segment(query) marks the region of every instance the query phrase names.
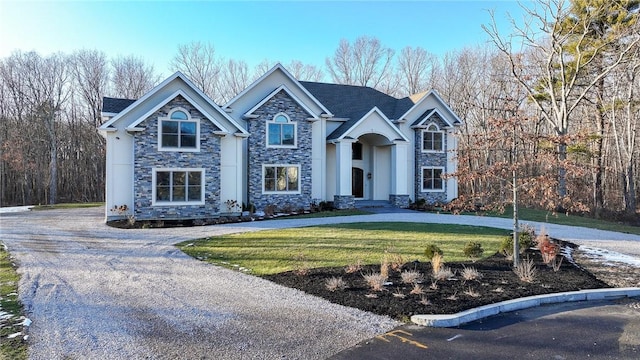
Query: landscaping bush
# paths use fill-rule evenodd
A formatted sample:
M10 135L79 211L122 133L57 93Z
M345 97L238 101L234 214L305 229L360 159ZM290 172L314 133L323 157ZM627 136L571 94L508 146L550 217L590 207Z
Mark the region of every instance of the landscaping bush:
M431 260L435 254L443 255L443 252L437 245L433 244L428 244L426 250L425 248L424 254L427 259L427 260Z
M484 251L482 247L481 243L477 242L469 241L471 242L466 243L464 249L463 247L463 252L465 256L470 257L468 258L476 259L481 257Z

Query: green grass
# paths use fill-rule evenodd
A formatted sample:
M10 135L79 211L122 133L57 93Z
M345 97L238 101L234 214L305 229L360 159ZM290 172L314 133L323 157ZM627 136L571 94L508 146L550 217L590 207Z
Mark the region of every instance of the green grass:
M210 263L236 269L242 267L257 275L273 274L302 267L311 268L331 266L344 266L361 261L365 264L379 264L386 253L400 255L406 261L420 260L425 261L424 251L428 243L435 243L444 251L444 261L458 261L466 259L463 254L464 245L470 241L481 242L487 256L496 252L507 231L486 227L417 223L390 223L355 223L287 229L271 230L230 235L185 242L178 244L179 248L191 256Z
M22 312L22 307L17 297L17 289L19 278L10 260L9 255L4 249L4 247L0 246L0 311L8 313L13 316L5 324L0 327L0 359L27 359L27 345L22 340L21 336L12 339L8 339L8 335L22 331L22 326L14 324L20 323L19 319Z
M47 205L38 205L33 207L32 210L42 210L61 209L84 208L96 207L105 205L101 202L94 202L92 203L66 203Z
M549 212L549 211L519 208L519 219L533 221L550 223L563 225L578 226L589 228L621 232L626 233L640 235L640 227L625 225L610 221L602 220L574 215L569 215ZM504 213L492 212L486 214L486 216L490 216L506 218L513 218L512 207L507 207Z

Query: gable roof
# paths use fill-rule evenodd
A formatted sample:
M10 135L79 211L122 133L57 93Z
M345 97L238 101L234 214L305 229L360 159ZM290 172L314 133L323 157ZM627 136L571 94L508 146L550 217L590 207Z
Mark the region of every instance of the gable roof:
M279 63L276 64L276 65L256 80L250 85L226 103L222 108L231 108L234 103L250 92L271 75L277 71L281 72L290 81L320 109L327 116L333 116L330 110L326 108L324 104L320 101L311 93ZM297 101L301 104L303 103L297 99ZM292 93L291 89L288 89L290 93ZM305 106L305 110L309 109Z
M294 94L288 89L288 87L283 84L277 88L273 91L257 104L242 116L249 117L254 116L254 112L257 110L268 101L282 91L283 91L295 102L311 116L311 117L316 118L316 117L312 110L307 106Z
M419 99L414 106L410 108L397 119L404 119L412 110L420 108L418 107L429 98L433 98L439 106L438 109L434 108L428 109L419 116L411 126L420 126L435 113L449 126L458 126L462 124L462 121L456 114L440 96L436 90L430 90L421 97ZM450 116L443 116L443 113L448 113Z
M170 83L177 79L181 80L190 90L194 92L221 116L235 127L242 136L249 136L248 132L216 104L189 80L185 75L178 71L166 79L139 99L135 100L119 112L112 118L99 127L100 130L109 130L113 124L121 119L158 93L166 92ZM197 102L188 96L185 89L180 89L165 97L158 103L165 104L179 95L185 97L192 105L197 106ZM125 99L116 99L116 101L107 100L110 106L114 106L112 109L117 109L115 106L122 106L126 103ZM149 110L144 115L139 118L132 124L126 127L130 129L134 127L150 115ZM202 113L219 127L214 118L200 107L199 109ZM156 104L153 108L156 110L160 107Z
M373 114L379 115L382 119L388 126L391 131L398 137L394 138L389 138L390 141L396 140L409 141L409 140L391 121L378 107L374 106L373 108L368 111L368 112L358 119L348 121L344 123L334 131L327 137L327 140L339 140L343 138L346 138L349 133L359 125Z

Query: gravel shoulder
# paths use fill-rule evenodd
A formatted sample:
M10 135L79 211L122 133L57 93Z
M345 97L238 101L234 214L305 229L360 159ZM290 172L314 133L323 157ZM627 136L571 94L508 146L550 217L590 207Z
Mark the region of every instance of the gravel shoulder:
M0 238L18 261L21 275L20 298L33 322L30 332L30 359L72 358L95 359L168 359L172 358L197 359L323 359L395 327L398 323L388 318L333 304L321 299L248 275L199 262L185 255L172 245L178 242L203 237L237 232L343 222L414 221L482 225L508 229L512 225L508 219L416 213L383 214L316 219L291 219L187 228L128 230L111 228L103 224L103 208L88 208L0 214ZM550 235L566 240L600 246L634 256L640 256L640 236L545 224L545 228ZM539 229L542 224L530 223Z

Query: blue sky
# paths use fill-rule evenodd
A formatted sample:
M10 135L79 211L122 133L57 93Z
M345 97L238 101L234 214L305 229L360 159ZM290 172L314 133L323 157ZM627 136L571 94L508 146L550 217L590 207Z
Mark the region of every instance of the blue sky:
M382 44L399 52L404 46L421 47L440 56L447 52L477 45L487 46L487 37L480 25L490 23L489 9L494 11L504 33L511 32L505 16L509 13L518 20L522 12L515 1L483 1L477 0L455 1L322 1L172 1L32 1L0 0L0 57L6 57L16 50L29 51L34 50L45 56L57 51L67 53L84 48L101 50L111 56L136 54L151 63L164 75L169 75L168 64L179 44L197 41L213 43L220 57L243 60L253 66L266 59L286 64L295 59L324 68L324 59L332 55L343 37L351 42L360 35L374 36L381 40Z

